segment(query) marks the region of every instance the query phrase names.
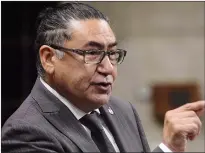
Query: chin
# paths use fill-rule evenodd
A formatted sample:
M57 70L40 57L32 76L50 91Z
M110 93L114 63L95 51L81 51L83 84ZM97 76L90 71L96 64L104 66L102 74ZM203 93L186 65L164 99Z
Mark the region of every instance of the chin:
M110 95L106 94L97 94L99 95L94 95L91 97L90 98L90 99L95 105L99 107L105 104L107 104L110 98Z

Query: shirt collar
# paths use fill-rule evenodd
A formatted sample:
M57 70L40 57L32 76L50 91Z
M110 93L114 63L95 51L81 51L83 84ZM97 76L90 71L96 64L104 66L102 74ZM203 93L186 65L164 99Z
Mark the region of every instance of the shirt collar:
M69 101L65 98L62 96L56 91L51 87L40 77L40 80L43 85L55 96L64 104L67 106L67 107L73 114L77 119L78 120L84 116L86 115L86 113L75 106ZM99 114L99 109L97 109L96 110Z

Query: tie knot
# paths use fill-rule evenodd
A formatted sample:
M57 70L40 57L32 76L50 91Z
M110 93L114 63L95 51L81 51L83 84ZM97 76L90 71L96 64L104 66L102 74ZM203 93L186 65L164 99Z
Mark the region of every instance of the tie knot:
M103 130L102 123L100 117L100 116L96 111L92 111L90 114L86 114L85 116L80 119L80 122L91 130L91 131L96 130Z

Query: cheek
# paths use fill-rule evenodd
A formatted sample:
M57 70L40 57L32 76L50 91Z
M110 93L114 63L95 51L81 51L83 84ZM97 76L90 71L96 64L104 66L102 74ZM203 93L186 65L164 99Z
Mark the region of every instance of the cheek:
M68 83L69 81L69 86L74 89L77 91L75 92L84 92L88 89L93 76L95 72L95 68L88 65L84 65L86 66L75 67L71 69L69 74L64 74L65 77L69 80Z
M93 77L94 77L96 71L96 67L91 65L85 65L79 76L80 76L79 79L79 84L80 84L86 88L88 88L91 82Z
M78 75L80 76L74 78L72 84L73 88L80 92L82 92L86 91L89 86L90 78L90 77L82 75Z
M117 77L117 72L118 74L117 70L117 66L116 68L115 66L112 74L114 81L115 81Z
M87 90L89 86L89 82L90 78L84 74L84 75L78 71L76 70L74 71L71 72L73 73L66 73L66 71L62 71L62 73L60 73L56 74L55 79L56 83L58 86L59 90L60 90L64 93L70 95L79 95L83 96L83 93Z

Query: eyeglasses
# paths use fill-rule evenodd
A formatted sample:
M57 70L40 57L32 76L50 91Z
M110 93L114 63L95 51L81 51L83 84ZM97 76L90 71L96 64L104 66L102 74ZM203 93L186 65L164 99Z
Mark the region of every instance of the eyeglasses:
M88 50L72 49L66 48L59 46L55 45L51 45L49 46L60 51L67 52L72 52L83 56L84 58L84 62L87 64L97 64L101 63L104 58L106 55L108 56L110 61L113 65L120 64L123 62L124 58L126 55L127 51L126 51L122 49L113 50L109 51L99 50Z

